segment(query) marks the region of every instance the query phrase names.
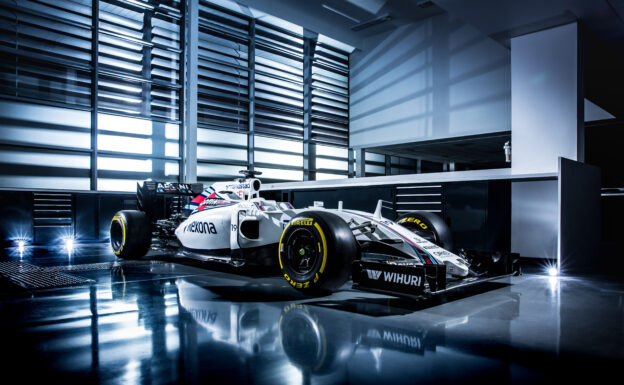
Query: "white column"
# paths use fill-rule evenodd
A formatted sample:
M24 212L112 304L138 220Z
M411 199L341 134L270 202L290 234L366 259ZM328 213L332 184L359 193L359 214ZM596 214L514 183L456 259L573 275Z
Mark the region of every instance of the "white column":
M563 157L575 160L582 160L583 107L582 78L578 27L577 22L517 37L511 39L512 129L512 170L514 174L525 173L558 172L558 157Z

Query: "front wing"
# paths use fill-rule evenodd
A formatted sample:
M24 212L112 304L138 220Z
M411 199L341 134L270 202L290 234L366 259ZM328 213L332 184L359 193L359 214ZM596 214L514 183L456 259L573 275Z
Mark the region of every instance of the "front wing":
M515 253L488 253L464 250L461 255L467 259L476 270L471 270L471 274L466 278L447 280L446 265L425 265L409 260L395 260L375 259L357 260L353 262L352 277L355 287L359 289L383 292L400 295L417 296L440 293L454 289L480 283L507 276L520 274L519 255Z

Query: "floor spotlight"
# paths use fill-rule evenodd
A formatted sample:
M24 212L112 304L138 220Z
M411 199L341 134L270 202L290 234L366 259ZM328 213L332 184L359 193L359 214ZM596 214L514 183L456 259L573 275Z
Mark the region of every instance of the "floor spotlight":
M19 253L22 255L25 249L25 242L22 240L21 240L17 242L17 248Z
M73 250L74 246L74 239L69 237L64 239L65 249L66 247L67 252L71 254Z

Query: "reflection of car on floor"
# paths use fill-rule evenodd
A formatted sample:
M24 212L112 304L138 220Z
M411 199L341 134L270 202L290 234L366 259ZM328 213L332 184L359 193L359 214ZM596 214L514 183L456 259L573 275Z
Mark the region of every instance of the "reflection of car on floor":
M449 230L441 218L432 213L419 211L406 214L395 222L381 216L383 201L379 200L373 213L346 209L341 201L336 209L324 208L321 204L297 210L289 203L263 199L259 195L261 184L254 171L243 171L245 177L229 182L218 182L206 189L200 184L145 182L137 188L138 210L122 210L113 217L110 228L111 245L115 254L121 258L143 257L151 248L161 250L177 250L178 255L228 263L235 266L249 264L278 265L284 278L295 288L308 294L337 290L351 277L359 287L411 294L439 292L458 284L462 285L496 276L518 273L517 258L510 254L494 254L464 253L460 256L450 251L452 244Z
M249 292L260 290L270 302L230 302L227 292L213 291L214 287L204 288L207 282L200 277L189 277L176 280L180 306L201 328L187 328L196 331L206 350L224 351L235 350L244 368L259 365L282 367L279 363L285 359L300 371L303 378L300 383L401 383L412 383L416 377L421 382L444 383L448 380L458 380L463 383L503 382L509 376L507 363L495 356L500 352L491 348L501 341L493 341L491 346L483 343L477 333L483 314L492 311L518 316L520 297L507 289L491 297L492 301L484 302L459 315L448 316L434 313L421 318L410 309L395 308L396 313L379 313L388 309L387 297L353 298L342 300L322 299L311 302L270 301L275 296L260 287L247 287ZM451 370L444 374L431 370L432 365L440 365L451 358L466 364L461 370ZM496 335L503 341L511 338L510 325L512 317L496 323ZM446 340L447 333L453 335L452 342Z

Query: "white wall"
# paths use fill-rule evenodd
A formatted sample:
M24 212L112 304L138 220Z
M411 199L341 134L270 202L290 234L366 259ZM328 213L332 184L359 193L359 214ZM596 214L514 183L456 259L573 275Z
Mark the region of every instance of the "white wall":
M361 49L351 55L350 100L350 146L359 148L505 131L511 130L511 97L510 54L507 49L481 34L475 28L445 14L403 26L386 34L365 39Z
M578 49L578 25L574 23L511 39L512 122L512 173L558 172L558 157L565 157L573 160L577 160L577 144L580 112L580 125L583 121L581 112L578 108L583 97L579 93L579 71L577 63Z

